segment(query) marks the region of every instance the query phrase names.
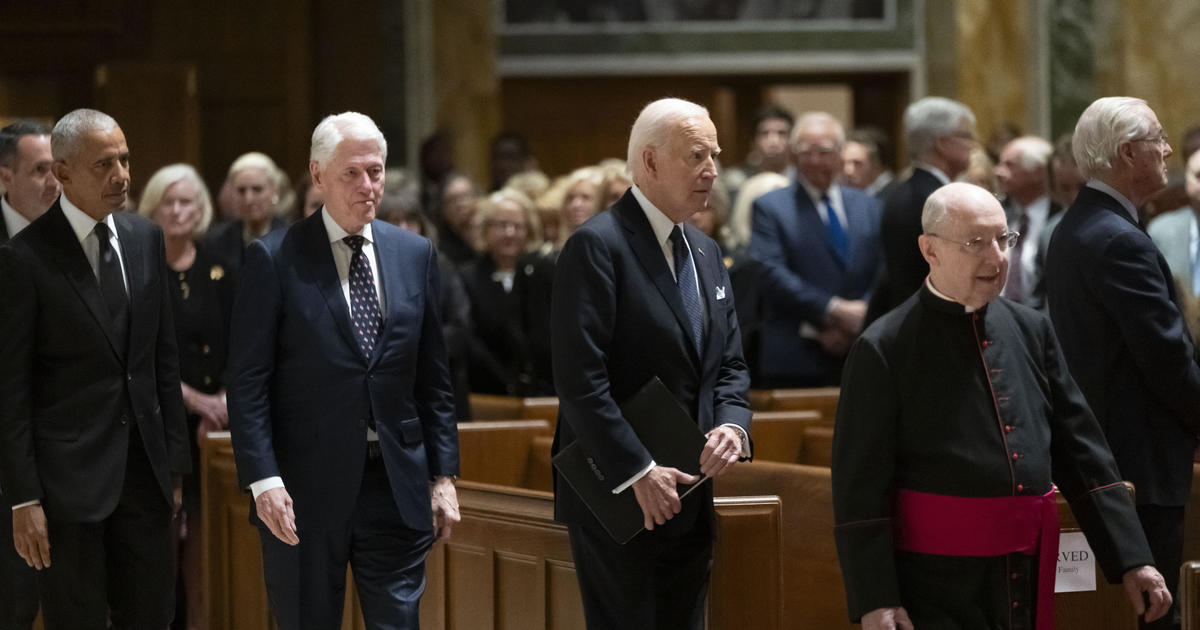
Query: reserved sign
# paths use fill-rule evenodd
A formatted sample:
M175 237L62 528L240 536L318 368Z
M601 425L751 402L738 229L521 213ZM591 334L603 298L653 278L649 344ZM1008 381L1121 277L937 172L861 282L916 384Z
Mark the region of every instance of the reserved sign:
M1057 563L1055 589L1056 593L1091 591L1096 590L1096 579L1094 553L1088 544L1084 534L1078 532L1060 533Z

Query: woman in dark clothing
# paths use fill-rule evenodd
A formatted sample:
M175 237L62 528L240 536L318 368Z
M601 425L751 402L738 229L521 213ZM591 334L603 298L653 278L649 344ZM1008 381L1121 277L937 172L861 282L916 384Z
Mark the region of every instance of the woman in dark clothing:
M148 180L139 204L139 211L156 222L163 230L178 348L182 395L189 414L189 434L194 465L199 463L198 439L204 432L224 430L228 423L223 377L227 353L227 334L232 301L232 279L226 266L196 241L211 221L212 207L208 192L194 168L183 163L161 168ZM200 573L200 475L185 476L183 524L180 533L181 557L181 582L185 595L177 604L176 627L204 627Z
M242 265L245 247L254 240L286 225L286 221L281 217L292 207L287 199L282 200L286 176L266 154L251 151L239 157L231 164L227 177L233 190L232 203L236 220L213 228L206 236L205 243L209 253L219 259L226 270L236 272ZM286 198L294 198L289 187Z
M471 304L473 331L468 346L470 388L472 392L506 395L531 395L533 391L528 345L522 326L522 292L515 290L519 259L532 246L540 242L540 230L536 212L531 201L520 192L504 189L489 196L479 204L479 216L484 243L484 251L481 257L463 267L463 281Z

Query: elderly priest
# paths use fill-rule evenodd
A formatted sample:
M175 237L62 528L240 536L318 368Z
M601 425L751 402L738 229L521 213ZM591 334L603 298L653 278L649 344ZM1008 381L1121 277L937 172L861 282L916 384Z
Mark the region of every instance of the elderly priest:
M970 184L951 184L936 191L925 204L918 245L931 270L921 290L869 328L852 348L845 370L836 426L832 469L837 543L851 618L869 629L884 628L1051 628L1058 527L1052 480L1069 501L1107 579L1122 582L1135 610L1149 621L1164 615L1172 601L1151 556L1129 492L1121 481L1105 438L1068 371L1049 321L1038 312L999 297L1007 275L1009 249L1020 235L1008 230L1002 208L991 194Z

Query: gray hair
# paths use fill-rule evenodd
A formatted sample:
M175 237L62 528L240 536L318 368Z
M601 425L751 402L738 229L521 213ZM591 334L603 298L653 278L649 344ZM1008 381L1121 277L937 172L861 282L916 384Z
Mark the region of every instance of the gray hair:
M627 162L633 179L636 183L645 176L641 155L646 148L658 150L664 148L669 144L672 133L680 122L694 118L709 118L708 110L702 106L686 100L675 98L664 98L650 103L643 108L632 126L627 151Z
M54 160L59 161L74 157L81 148L84 138L92 132L104 132L118 127L117 121L110 116L97 110L89 109L76 109L65 115L57 121L51 133L51 150Z
M797 146L801 135L809 128L817 126L831 126L834 132L836 145L839 150L845 143L845 131L840 121L836 117L826 112L814 111L803 113L796 121L792 128L789 140L789 146L794 150Z
M947 98L933 96L920 99L912 103L906 108L903 118L904 135L910 156L916 159L922 159L931 150L938 139L956 133L965 119L972 128L977 123L973 112L964 104Z
M1010 145L1016 150L1022 169L1029 171L1045 170L1054 151L1054 147L1046 140L1037 136L1023 136L1010 141Z
M1105 97L1096 100L1083 112L1076 125L1072 142L1073 155L1081 174L1086 178L1090 178L1101 172L1111 169L1121 144L1147 136L1151 128L1150 119L1144 114L1149 108L1145 100L1132 97Z
M196 202L201 211L201 216L193 231L193 236L200 237L205 233L212 219L213 209L209 191L195 168L187 164L179 163L163 167L156 171L146 183L138 204L138 213L150 219L171 185L186 180L191 181L197 188Z
M345 139L360 140L375 140L386 163L387 143L383 134L371 118L358 112L344 112L339 114L327 116L317 125L313 132L311 142L310 160L323 167L330 161L337 146Z

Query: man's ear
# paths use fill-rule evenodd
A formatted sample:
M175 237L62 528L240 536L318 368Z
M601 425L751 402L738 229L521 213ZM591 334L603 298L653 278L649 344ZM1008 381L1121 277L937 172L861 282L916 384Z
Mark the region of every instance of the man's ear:
M60 160L55 160L51 166L52 173L59 182L64 185L68 184L70 180L70 170L64 161Z
M0 165L0 182L5 190L12 188L12 184L14 175L14 171L11 167Z
M1124 142L1118 146L1117 156L1119 160L1127 164L1132 164L1134 160L1134 142Z
M309 166L310 175L314 187L318 190L324 192L324 184L319 163L316 161L310 161ZM303 199L299 201L303 204Z
M657 157L653 148L647 147L642 150L641 158L645 173L653 178L657 178Z
M918 246L923 257L931 268L940 264L940 260L934 246L934 237L923 234L918 237Z

